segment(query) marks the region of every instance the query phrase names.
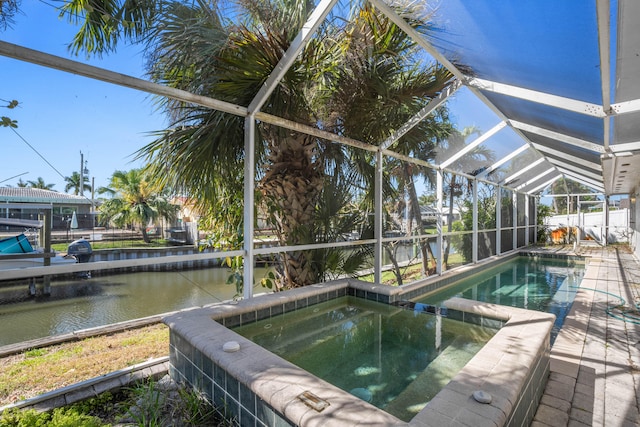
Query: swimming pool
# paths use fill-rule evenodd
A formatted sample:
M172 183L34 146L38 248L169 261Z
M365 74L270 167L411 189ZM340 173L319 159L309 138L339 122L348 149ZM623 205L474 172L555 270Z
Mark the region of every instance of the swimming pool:
M461 280L415 300L420 303L441 306L445 300L455 296L473 300L551 313L557 316L552 332L552 342L559 331L570 309L586 268L583 262L573 259L561 259L520 256L482 272Z
M383 410L354 395L360 393L369 398L364 390L344 390L279 356L237 333L236 328L289 313L289 322L296 317L295 312L311 309L311 313L321 304L348 296L367 304L367 300L389 305L409 306L407 293L416 291L421 295L434 281L413 284L409 289L368 283L350 279L343 279L231 303L221 303L176 313L164 318L165 323L170 326L170 374L175 379L187 383L203 393L211 402L235 415L241 425L272 426L299 426L400 425L431 427L455 424L473 414L474 419L482 419L485 425L502 426L511 425L528 426L531 422L549 375L550 331L555 317L545 313L454 298L447 301L446 317L499 330L420 411L422 402L413 407L403 400L411 394L428 395L418 385L430 382L413 381L393 401L415 415L408 423L389 413L392 401ZM358 388L367 389L378 372L373 358L370 365L351 365L349 371L366 379ZM416 311L401 312L399 307L388 307L395 316L410 316L395 324L400 329L416 319L422 323L427 315ZM448 350L444 349L432 364L454 365L445 358ZM482 404L474 399L477 392L492 396L491 404ZM399 377L409 371L407 364L395 368ZM333 365L343 365L352 362L344 356ZM377 354L375 345L362 351ZM320 342L325 334L315 334ZM431 338L437 342L437 331ZM344 340L352 339L348 334L343 336Z
M405 421L412 419L495 334L498 330L445 317L364 300L354 297L342 297L333 300L238 327L234 331L322 379Z

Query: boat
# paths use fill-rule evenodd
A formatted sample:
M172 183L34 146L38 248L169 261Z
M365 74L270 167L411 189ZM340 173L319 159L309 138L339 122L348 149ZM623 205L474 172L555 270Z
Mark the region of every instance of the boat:
M0 254L12 254L29 253L35 251L24 233L19 234L19 235L6 238L0 239Z
M34 248L24 233L18 235L0 239L0 270L45 266L44 261L47 257L50 261L50 265L60 265L78 263L77 259L71 255L53 254L45 254L43 250Z

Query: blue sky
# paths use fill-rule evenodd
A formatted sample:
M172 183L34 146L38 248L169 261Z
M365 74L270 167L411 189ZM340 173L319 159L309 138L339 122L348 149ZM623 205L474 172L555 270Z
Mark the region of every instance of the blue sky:
M0 128L0 144L2 155L0 174L0 185L16 185L19 178L5 180L13 176L28 172L20 177L24 180L36 180L40 176L48 183L54 183L56 191L64 191L64 176L69 176L80 168L80 151L84 154L90 177L95 177L95 187L107 185L110 176L117 169L127 170L140 165L132 162L132 153L152 140L146 133L166 127L164 116L155 110L152 98L144 93L0 56L0 68L2 75L0 86L0 100L19 100L20 106L14 110L0 109L0 113L18 121L17 135L8 128ZM76 30L75 26L59 18L57 9L41 1L29 0L21 3L22 13L15 17L13 26L0 33L1 40L59 56L84 62L137 77L144 77L143 62L140 47L121 45L116 55L103 56L102 60L71 56L66 46ZM49 165L22 140L20 136L53 166Z

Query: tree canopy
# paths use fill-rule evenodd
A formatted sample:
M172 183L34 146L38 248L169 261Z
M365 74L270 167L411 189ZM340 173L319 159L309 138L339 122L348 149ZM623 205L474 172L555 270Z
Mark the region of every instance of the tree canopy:
M162 218L172 221L176 218L179 207L170 203L168 199L149 182L144 172L138 168L127 171L115 171L110 180L109 188L113 196L103 202L100 208L100 221L108 221L119 227L134 225L139 228L146 243L150 241L147 231L149 223Z
M56 184L50 183L46 183L42 177L38 177L37 180L28 180L27 182L27 186L31 188L43 189L48 190L52 190L55 185Z
M66 192L73 190L73 195L79 195L81 186L80 179L80 172L74 171L71 176L64 177L66 184L64 190ZM89 184L89 178L83 175L82 180L82 187L83 191L91 191L92 187Z
M13 18L17 12L18 14L20 4L20 0L2 0L0 3L0 31L2 31L9 27L14 23Z
M120 38L145 42L150 77L155 82L238 105L249 106L277 67L316 5L306 0L272 0L225 2L233 10L209 1L108 1L89 4L82 0L67 0L62 11L82 26L71 45L72 51L97 54L114 50ZM452 74L439 64L427 61L414 41L367 2L355 3L349 20L330 16L296 57L260 110L290 121L344 135L378 147L454 80ZM372 233L371 218L365 214L373 211L373 194L376 160L371 152L338 145L318 137L262 122L255 127L256 198L282 247L325 242L327 219L320 217L331 211L334 226L350 212L362 212L355 226L364 233ZM146 160L148 177L163 188L172 188L192 198L202 211L228 219L224 223L213 217L209 221L223 226L230 241L241 242L237 224L241 222L245 152L245 118L163 97L158 104L173 121L169 128L157 132L157 139L138 152L138 158ZM328 253L324 250L318 262L318 252L302 250L283 252L277 265L279 288L309 285L325 278ZM429 158L438 139L448 132L447 117L444 110L422 121L397 142L400 152ZM408 5L400 12L413 14L412 26L429 38L435 33L427 16ZM409 189L414 171L405 170L397 175ZM350 197L330 199L329 188L347 192ZM339 267L356 269L356 261L343 259ZM385 196L392 196L397 190L386 179ZM344 203L324 210L323 204L340 200ZM354 210L352 205L357 195L362 206Z

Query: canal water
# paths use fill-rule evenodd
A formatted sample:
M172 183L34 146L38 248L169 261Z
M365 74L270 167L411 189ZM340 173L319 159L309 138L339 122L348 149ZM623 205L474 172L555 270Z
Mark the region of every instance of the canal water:
M197 307L232 299L236 293L235 286L225 284L232 270L222 267L205 269L151 272L141 272L94 277L89 279L76 279L52 281L50 296L29 297L27 283L13 287L0 286L0 346L121 322L193 307ZM415 256L418 251L410 245L399 245L395 250L399 263ZM264 268L256 268L254 294L266 292L259 284L260 279L265 276L268 270ZM386 252L384 263L389 262Z
M226 268L205 269L168 272L143 272L101 276L88 279L59 280L52 283L50 296L29 297L27 284L0 288L0 346L125 321L232 299L236 293L235 286L225 283L232 271ZM263 277L268 270L257 268L255 272L256 281ZM258 284L254 289L254 294L267 291Z

